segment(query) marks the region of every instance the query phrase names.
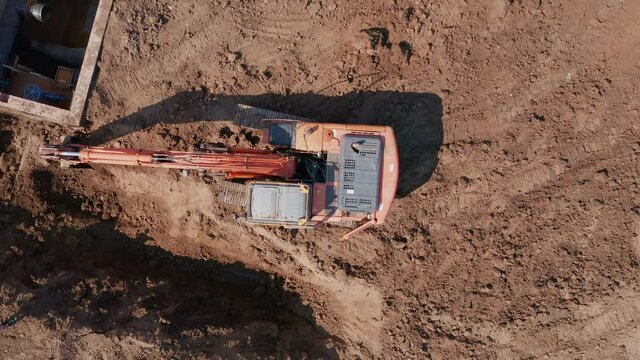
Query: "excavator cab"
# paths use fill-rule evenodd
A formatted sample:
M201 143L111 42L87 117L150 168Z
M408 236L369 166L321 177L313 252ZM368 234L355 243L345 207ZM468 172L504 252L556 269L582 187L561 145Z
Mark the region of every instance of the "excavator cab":
M252 182L249 186L249 200L247 208L247 220L253 223L271 225L282 225L289 228L304 227L306 226L311 216L311 187L306 184L300 184L280 182Z

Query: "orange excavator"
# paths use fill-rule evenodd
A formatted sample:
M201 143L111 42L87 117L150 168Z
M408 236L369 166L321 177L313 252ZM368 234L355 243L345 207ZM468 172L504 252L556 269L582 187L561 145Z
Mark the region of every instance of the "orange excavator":
M346 239L370 226L382 224L388 215L397 187L399 169L396 139L392 128L385 126L320 123L286 114L239 104L234 123L240 126L262 130L262 141L268 145L269 150L233 148L204 145L194 152L141 150L95 147L74 144L44 145L39 152L45 159L63 161L71 165L82 164L107 164L196 170L205 175L221 175L225 177L220 196L224 202L242 206L246 212L246 222L254 224L283 226L287 228L314 228L323 224L334 224L353 228L341 238Z

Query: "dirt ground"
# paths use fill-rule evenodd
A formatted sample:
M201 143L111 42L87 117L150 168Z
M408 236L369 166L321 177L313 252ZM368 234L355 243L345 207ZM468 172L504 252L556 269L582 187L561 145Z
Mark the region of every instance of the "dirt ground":
M640 359L640 93L640 2L629 0L354 1L321 0L277 1L115 0L87 110L84 143L132 148L189 149L199 141L245 143L236 128L229 138L220 138L236 103L250 104L325 121L388 124L396 129L401 155L401 184L389 221L346 242L339 241L340 228L298 231L247 226L232 220L234 210L218 203L215 185L176 171L114 167L63 169L37 158L37 146L77 130L5 116L0 123L0 357L8 359L100 359L317 358Z

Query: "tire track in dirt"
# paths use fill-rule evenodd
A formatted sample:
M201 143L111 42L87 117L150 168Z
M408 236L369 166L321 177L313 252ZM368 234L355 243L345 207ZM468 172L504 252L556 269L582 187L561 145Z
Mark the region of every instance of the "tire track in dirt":
M325 51L328 51L334 46L330 30L335 27L327 24L319 25L315 24L311 15L304 10L297 9L293 12L268 14L263 13L257 17L253 14L247 13L241 15L239 21L240 27L251 34L251 43L257 46L244 47L243 53L252 65L259 66L269 65L278 59L283 61L288 58L284 54L295 54L295 58L304 57L312 57Z
M259 253L267 252L279 254L275 257L284 261L275 263L261 258L251 259L257 253L251 250L251 243L255 243L255 237L242 235L235 239L233 246L225 241L211 241L214 234L208 234L199 213L215 225L215 232L242 234L248 229L239 223L227 221L216 216L211 210L211 205L216 201L211 186L190 180L179 181L168 173L160 174L149 174L124 168L112 167L107 170L114 176L114 184L117 188L124 189L127 197L149 196L162 208L153 210L167 214L168 227L165 234L177 241L188 241L206 245L233 262L240 260L248 266L269 270L295 280L310 284L314 288L328 295L330 305L328 311L336 315L337 323L332 327L344 329L340 337L350 339L356 343L364 343L368 349L374 353L380 353L380 340L382 325L382 295L376 288L362 280L348 277L340 278L321 270L305 251L287 242L267 229L259 226L247 228L262 240L264 248Z
M183 65L191 63L199 63L208 53L211 48L219 47L224 40L229 41L225 34L220 32L219 28L236 28L235 24L221 15L201 30L190 30L195 32L191 37L182 40L167 53L163 56L154 57L151 62L146 62L132 72L128 70L123 70L110 76L109 81L103 85L106 94L112 99L122 98L127 99L135 99L135 95L140 93L154 82L173 78L173 75L180 71Z
M468 215L483 212L490 208L490 204L497 201L509 202L512 197L529 193L549 184L562 181L562 177L567 173L576 173L586 167L592 166L593 161L600 161L625 155L615 148L609 139L604 139L598 135L583 143L562 147L554 152L570 158L573 166L555 165L526 165L516 168L511 174L504 176L497 186L491 186L489 191L481 193L473 191L450 195L444 194L437 196L431 207L427 207L428 213L440 218L445 218L464 213ZM500 187L499 184L507 184Z
M268 43L277 44L288 44L292 38L300 37L301 33L306 32L313 27L312 21L307 13L289 11L285 14L269 14L271 15L262 14L257 17L253 14L243 14L239 20L241 28L248 31L254 32L256 36Z
M368 284L363 280L347 277L340 279L321 270L308 256L304 251L286 242L263 227L252 227L253 232L265 238L269 243L289 255L291 259L296 261L292 264L288 264L284 267L290 272L289 276L311 284L331 296L333 305L329 310L338 316L339 326L344 328L342 336L349 339L355 343L362 343L375 354L379 354L382 349L380 341L382 328L382 316L383 300L381 292L373 286Z
M300 20L293 20L286 16L279 17L271 19L263 16L257 18L248 16L240 19L241 27L253 35L250 41L251 46L243 46L239 49L252 65L257 66L262 66L272 64L278 60L283 60L283 54L292 52L285 49L298 39L297 35L303 32L307 32L311 25Z
M533 82L528 82L526 86L505 99L490 100L496 97L498 93L488 93L482 101L473 101L471 105L467 104L460 106L460 110L450 110L450 114L443 124L445 137L443 144L448 144L473 141L477 142L490 139L504 138L504 131L514 127L513 118L523 114L531 107L531 99L541 100L548 96L556 89L569 85L567 78L567 73L575 73L577 67L571 66ZM486 109L495 109L490 113L485 113ZM518 82L514 80L511 86L515 86Z
M509 120L526 112L531 106L531 100L541 101L556 89L571 86L573 81L571 77L578 73L582 65L571 63L561 70L532 82L527 81L529 74L523 74L519 79L507 70L501 70L494 78L506 79L499 83L502 89L513 89L507 92L509 96L503 99L495 99L501 94L487 86L488 90L481 92L480 96L476 95L467 103L453 105L449 111L450 115L444 124L445 134L444 144L466 141L481 141L487 139L500 138L504 129L509 127ZM541 64L545 66L552 62L564 45L574 35L580 36L575 47L584 46L592 42L588 37L593 35L587 31L578 31L583 24L579 20L575 20L575 24L560 39L557 33L552 35L554 39L552 47L544 50L550 54ZM595 9L586 9L600 14L601 21L605 21L610 17L618 15L620 8L614 9L608 4L604 3ZM634 52L637 47L633 46L623 46L625 52ZM488 109L497 109L488 114L484 112ZM620 59L635 58L621 55ZM517 89L522 83L527 83L523 88ZM634 37L626 37L627 42ZM488 34L490 30L483 30Z
M629 124L620 124L616 127L604 120L612 110L622 105L623 99L615 99L607 105L590 114L588 119L603 119L599 121L593 121L583 126L590 135L576 143L563 143L551 150L559 157L571 161L572 166L568 167L558 164L552 165L546 164L517 166L512 168L512 173L506 176L499 183L509 185L502 189L494 189L491 198L506 201L511 196L528 193L550 182L556 181L567 171L574 172L586 165L592 159L609 159L620 155L614 145L623 141ZM438 196L429 212L442 218L454 215L467 209L486 209L490 201L476 193L470 192L458 194ZM553 76L538 82L531 92L539 94L548 93L553 89L567 84L568 80L564 78L561 72ZM445 126L445 138L458 140L470 133L453 120L454 126ZM479 128L491 134L488 138L502 138L500 131L494 132L491 125L479 124L471 129ZM607 136L603 136L598 132L606 126L610 129L616 128L616 131L611 133ZM515 102L522 104L526 102L527 97L521 96ZM478 167L478 162L472 159L473 167ZM453 131L453 135L447 134L447 130ZM555 159L549 158L550 163ZM521 106L519 111L525 108Z
M626 334L629 329L637 328L640 324L640 297L635 293L629 291L622 295L579 308L571 316L538 331L532 332L531 327L523 325L502 327L486 322L471 324L461 322L446 314L429 316L429 322L438 324L445 329L454 329L465 328L469 330L468 337L479 340L489 338L496 344L498 359L530 358L545 358L557 356L565 359L568 351L578 349L580 353L593 355L613 349L618 350L618 343L622 335ZM528 321L529 325L538 322L537 318L533 318Z
M549 356L570 349L579 349L583 353L587 353L591 349L607 346L616 346L614 343L625 330L640 325L640 298L635 294L628 294L617 299L610 299L606 302L593 304L579 311L575 316L575 320L570 324L557 325L547 330L543 330L535 334L526 333L512 336L514 340L510 343L509 348L522 356Z

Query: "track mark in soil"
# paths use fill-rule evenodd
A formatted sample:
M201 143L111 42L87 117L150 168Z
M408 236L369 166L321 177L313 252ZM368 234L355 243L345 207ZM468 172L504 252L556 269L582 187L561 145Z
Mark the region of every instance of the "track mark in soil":
M227 22L223 17L218 17L215 21L211 23L203 29L187 39L182 41L162 56L154 57L150 62L146 62L133 72L129 71L122 71L111 76L104 89L107 95L112 99L119 99L136 98L133 95L141 93L141 91L152 83L161 79L171 78L171 76L182 69L174 64L197 63L213 48L218 47L224 38L224 34L219 31L219 27L228 27L231 29L235 28L235 24Z
M251 65L262 66L286 63L294 61L293 67L301 64L287 55L295 52L305 54L309 52L318 53L330 48L334 40L326 33L334 30L330 25L319 26L309 19L309 13L294 10L285 14L278 13L274 14L262 14L256 17L253 13L241 15L239 22L241 27L251 33L251 39L239 45L238 49L242 49ZM288 84L290 88L295 84Z
M539 356L556 354L570 348L577 348L584 352L593 347L600 347L607 345L613 346L621 334L627 329L640 325L640 297L627 295L617 299L613 299L605 303L596 303L586 307L580 311L575 322L570 325L566 324L555 326L548 330L544 330L532 336L530 334L514 336L514 340L511 344L511 348L521 355L525 354Z
M445 134L445 144L467 141L481 141L487 139L502 138L504 131L514 126L513 120L516 116L527 113L531 106L531 99L541 101L552 93L552 91L566 84L566 74L576 70L572 66L533 83L529 83L518 90L519 82L513 81L510 86L508 83L502 85L514 87L508 91L514 93L513 97L502 99L496 99L496 93L487 93L484 97L476 98L462 107L451 109L449 119L444 122ZM489 114L485 110L490 103L495 107Z
M124 190L126 194L135 197L143 196L153 199L162 206L170 224L167 230L169 236L177 238L185 237L193 239L201 238L200 214L206 218L215 219L215 215L211 209L216 200L211 187L204 183L194 181L190 179L179 181L168 172L161 172L156 170L152 173L139 172L131 169L112 167L107 170L114 175L114 182L117 188Z
M381 352L380 342L381 332L383 324L381 320L383 299L379 290L360 279L350 278L340 279L319 269L303 250L284 241L267 229L260 227L256 227L252 230L269 240L271 244L288 254L296 262L285 266L295 273L300 273L298 269L302 267L303 271L295 277L322 289L322 290L331 296L333 305L329 305L331 311L335 313L344 328L343 336L350 339L356 343L363 342L372 352L377 353Z
M611 138L603 137L598 134L586 139L578 144L566 144L553 151L571 160L572 167L568 167L563 164L545 164L517 166L512 167L513 172L505 176L506 182L500 181L500 184L509 184L502 188L498 185L491 185L492 196L488 197L486 193L466 192L459 194L446 194L438 197L431 207L430 211L443 218L455 215L459 213L477 214L491 207L490 203L498 199L508 199L512 197L529 193L550 183L560 181L565 174L578 172L589 166L595 160L609 159L620 155L620 151L613 146L616 140Z
M307 32L311 27L313 23L307 20L305 14L288 13L284 14L262 15L258 17L251 16L242 18L241 22L245 29L255 32L257 38L264 41L275 43L284 43L298 37L298 34Z

